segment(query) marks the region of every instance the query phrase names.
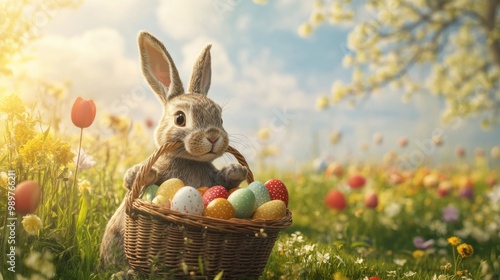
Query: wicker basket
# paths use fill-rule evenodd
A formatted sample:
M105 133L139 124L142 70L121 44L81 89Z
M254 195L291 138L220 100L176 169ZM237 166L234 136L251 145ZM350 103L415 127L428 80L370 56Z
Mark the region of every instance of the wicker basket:
M163 208L137 198L144 188L144 177L162 153L180 147L181 143L168 143L160 147L153 155L151 155L141 168L126 201L125 253L131 268L140 273L150 275L192 277L206 278L211 279L223 270L223 279L256 279L261 275L280 231L291 225L292 217L290 210L284 218L270 221L238 219L225 220L183 213ZM233 154L241 165L248 167L246 160L236 149L230 147L227 152ZM253 181L253 175L249 168L247 179L249 183Z

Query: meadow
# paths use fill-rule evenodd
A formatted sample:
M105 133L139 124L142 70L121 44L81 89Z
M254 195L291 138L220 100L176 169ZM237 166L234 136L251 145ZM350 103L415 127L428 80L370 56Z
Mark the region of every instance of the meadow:
M260 279L500 279L500 186L498 182L499 160L497 153L479 152L465 160L459 153L453 163L431 166L423 165L407 170L399 169L393 158L386 158L376 163L336 162L305 163L299 170L287 171L259 166L253 167L256 180L265 181L271 178L279 178L287 185L290 198L289 208L293 214L293 224L282 232ZM106 133L87 132L84 128L82 135L65 133L61 127L72 125L70 117L63 117L64 106L54 104L69 103L57 89L48 88L44 100L49 104L43 109L30 107L14 94L3 98L0 105L0 113L3 119L0 157L1 185L0 190L1 274L4 279L108 279L115 271L96 272L100 240L107 222L125 195L121 180L127 168L146 159L155 149L148 136L153 126L152 122L136 123L119 116L101 114L101 125ZM32 215L17 215L16 227L9 227L8 211L9 183L14 178L18 183L28 179L38 181L42 189L42 202ZM9 269L10 235L15 237L15 272ZM347 183L352 175L362 176L367 183L354 188ZM337 190L335 199L326 199L332 190ZM83 151L78 155L80 143Z

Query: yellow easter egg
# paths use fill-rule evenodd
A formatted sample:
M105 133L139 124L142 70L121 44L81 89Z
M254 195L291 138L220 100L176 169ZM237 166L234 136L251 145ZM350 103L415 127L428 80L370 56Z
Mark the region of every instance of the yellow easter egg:
M171 205L171 203L169 199L162 195L158 195L153 198L152 203L165 208L169 209Z
M273 220L280 218L285 216L287 208L285 203L281 200L273 200L263 204L256 209L251 219Z
M167 199L172 200L174 196L177 191L184 187L184 183L179 179L175 178L171 178L162 183L159 187L156 193L156 195L161 195L167 198Z
M203 215L209 217L228 220L229 219L234 218L236 217L236 213L232 205L227 199L221 198L216 198L209 203L205 209Z

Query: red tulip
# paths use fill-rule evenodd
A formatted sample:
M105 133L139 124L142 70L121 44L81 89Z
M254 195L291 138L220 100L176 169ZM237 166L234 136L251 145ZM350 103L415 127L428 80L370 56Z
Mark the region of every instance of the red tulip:
M332 208L336 210L341 211L345 209L347 205L347 202L343 193L335 189L332 189L325 197L325 204L330 208Z
M96 114L96 109L95 105L92 100L85 100L80 97L78 97L75 101L72 108L71 115L72 121L74 125L80 128L86 128L93 124Z
M19 183L14 191L15 203L15 209L17 213L24 214L29 214L34 212L37 208L40 202L41 196L41 189L39 184L35 181L27 180Z
M377 277L370 277L369 280L383 280L381 278Z

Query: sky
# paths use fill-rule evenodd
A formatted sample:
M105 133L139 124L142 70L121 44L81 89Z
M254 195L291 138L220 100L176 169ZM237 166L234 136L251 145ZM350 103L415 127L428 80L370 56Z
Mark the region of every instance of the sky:
M27 67L29 75L47 80L58 81L72 80L70 96L94 100L98 107L111 114L118 114L139 121L149 118L159 121L162 111L160 103L143 78L139 63L137 35L141 30L146 30L162 41L173 58L186 87L194 60L206 44L212 44L212 84L208 96L222 106L225 129L230 134L232 144L239 148L248 159L254 160L257 151L267 146L279 147L279 154L270 162L283 166L320 157L335 160L380 160L385 153L392 150L407 155L418 152L435 132L443 136L445 144L428 155L433 161L449 159L457 145L464 145L470 156L474 148L481 147L488 153L491 147L500 144L499 127L490 131L481 130L478 119L458 119L452 124L441 124L438 118L444 103L429 94L416 95L408 104L401 101L401 94L389 89L361 101L353 108L344 103L319 112L315 107L316 99L322 95L330 95L332 83L337 80L349 82L351 70L342 67L342 58L350 50L346 47L347 35L352 27L323 25L309 38L301 38L297 32L299 25L308 20L312 7L311 1L289 0L270 1L266 6L242 0L212 0L154 1L124 0L118 5L111 1L86 0L79 8L57 11L52 19L41 27L43 37L32 46L36 55ZM260 128L270 128L270 140L263 141L256 138ZM343 136L339 144L331 145L329 138L334 131L340 131ZM397 141L402 136L407 136L411 143L404 149L398 148ZM383 143L377 146L372 139L376 132L383 136ZM369 145L367 152L360 149L361 145Z

